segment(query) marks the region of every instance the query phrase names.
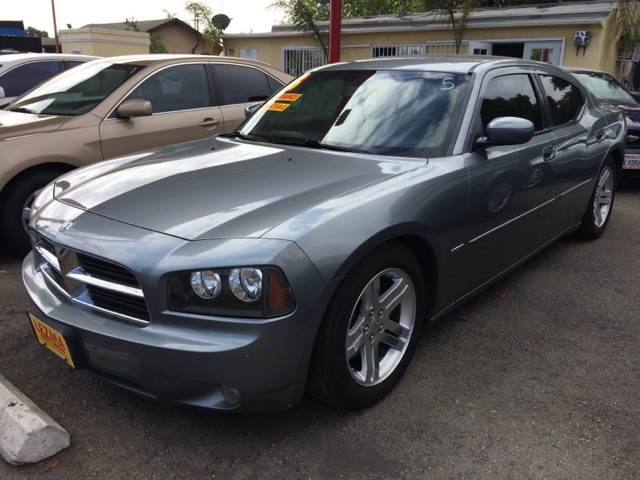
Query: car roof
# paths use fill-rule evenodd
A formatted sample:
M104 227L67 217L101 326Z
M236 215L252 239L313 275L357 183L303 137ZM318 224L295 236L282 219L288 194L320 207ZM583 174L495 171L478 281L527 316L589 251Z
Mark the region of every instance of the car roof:
M5 64L10 64L21 63L27 61L42 59L84 59L88 61L99 58L99 57L85 55L73 54L40 53L17 53L13 54L7 54L0 56L0 63Z
M270 68L274 68L269 65L260 61L234 57L224 56L205 55L185 54L142 54L140 55L128 55L107 57L97 61L106 61L114 63L126 63L147 65L151 65L163 62L169 63L183 61L216 61L240 63L244 63L252 65L261 65Z
M584 73L589 74L587 73L602 74L612 76L610 73L601 70L595 69L576 67L567 67L569 68L565 68L572 73Z
M441 71L455 73L469 73L480 67L488 69L498 66L533 66L561 70L550 64L510 57L470 55L433 56L426 55L424 56L398 57L386 57L364 60L358 60L328 65L318 68L322 70L365 69L405 69L431 71Z

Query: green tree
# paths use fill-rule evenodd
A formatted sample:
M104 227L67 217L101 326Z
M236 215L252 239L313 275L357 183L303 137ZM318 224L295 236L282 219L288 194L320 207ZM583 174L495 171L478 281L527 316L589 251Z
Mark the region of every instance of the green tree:
M461 47L469 18L475 9L480 5L478 0L417 0L412 7L414 11L420 10L427 11L433 11L436 18L439 17L447 20L453 31L456 54L460 53Z
M48 37L48 32L44 30L40 30L34 27L30 26L26 28L26 33L28 36L41 37Z
M222 42L221 37L223 30L217 27L213 21L213 11L211 7L205 3L200 1L187 1L185 5L185 10L192 14L192 15L196 21L197 28L203 35L207 44L208 49L211 54L218 54L222 49Z
M435 17L441 17L446 19L452 27L457 53L459 53L468 21L474 9L480 5L479 0L342 0L342 18L388 14L403 14L422 11L433 12ZM329 19L329 2L320 0L277 0L272 4L284 12L286 21L300 30L308 33L322 48L326 56L328 44L328 29L325 23L318 23ZM517 0L490 0L508 2Z
M285 15L285 21L293 25L301 31L307 32L318 44L328 56L328 26L318 23L329 19L329 0L277 0L271 5L282 10ZM405 13L411 10L415 2L411 0L342 0L342 17L346 18L362 16L369 16L394 13Z
M158 33L150 33L150 44L149 49L150 53L160 54L163 53L167 53L168 51L164 42L161 37Z

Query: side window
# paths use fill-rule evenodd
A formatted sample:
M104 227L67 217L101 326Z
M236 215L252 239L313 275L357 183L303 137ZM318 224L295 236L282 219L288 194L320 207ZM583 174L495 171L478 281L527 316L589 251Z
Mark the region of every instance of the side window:
M268 75L266 75L268 84L269 86L270 94L274 94L276 92L280 90L284 87L284 84L272 77Z
M545 75L539 75L549 107L553 124L555 126L561 125L570 122L576 118L584 102L579 89L567 81L558 77Z
M0 78L0 86L4 89L6 97L12 97L21 95L46 80L56 75L62 71L61 63L57 61L50 61L48 62L34 62L19 66L9 71Z
M127 99L143 99L148 100L152 103L153 113L158 113L203 108L211 106L209 87L205 67L201 64L172 66L152 75L130 93Z
M271 92L267 79L267 75L259 69L237 65L215 64L215 73L219 90L219 95L221 99L221 105L226 105L253 102L261 101L266 99L270 96Z
M497 77L490 80L482 101L481 112L482 125L485 126L492 120L499 117L512 116L528 119L534 124L536 132L542 129L542 118L539 104L537 100L530 76L526 74L515 74Z

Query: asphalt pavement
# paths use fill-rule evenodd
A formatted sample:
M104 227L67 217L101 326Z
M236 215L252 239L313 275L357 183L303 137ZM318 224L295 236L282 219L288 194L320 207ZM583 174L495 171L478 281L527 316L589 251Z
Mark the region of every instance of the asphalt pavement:
M0 372L72 433L72 448L41 464L15 468L0 462L0 479L44 478L51 479L109 478L270 479L581 479L640 479L640 183L629 185L619 192L608 231L595 243L563 239L428 330L420 340L414 359L403 380L388 398L371 409L356 413L340 413L309 398L291 411L267 414L220 414L152 402L110 386L84 372L74 370L35 342L24 312L29 304L20 281L20 259L5 253L0 259Z

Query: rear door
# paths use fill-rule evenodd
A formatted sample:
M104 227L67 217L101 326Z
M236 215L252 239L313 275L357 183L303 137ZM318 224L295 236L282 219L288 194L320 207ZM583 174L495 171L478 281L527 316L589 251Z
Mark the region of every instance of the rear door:
M532 121L535 127L535 135L526 144L488 147L471 147L467 160L469 169L470 203L467 240L457 251L461 261L469 267L469 276L460 279L461 290L468 292L499 274L552 238L558 232L558 225L553 216L553 204L555 197L556 187L554 174L547 164L547 158L556 142L554 134L549 130L540 96L535 86L533 75L527 71L514 68L502 68L489 73L483 81L479 103L476 113L474 138L484 136L486 125L495 118L509 116L521 117Z
M265 100L284 86L281 82L257 67L246 65L226 63L211 64L220 106L224 120L224 128L226 132L232 131L245 120L245 107Z
M563 224L567 226L579 222L592 191L593 185L592 181L607 150L605 122L600 115L595 115L590 109L584 94L579 87L568 79L557 75L540 73L537 77L548 109L549 121L556 139L553 156L548 162L558 180L557 196L559 201L556 209L563 219Z
M122 101L129 99L143 99L151 101L153 112L151 116L124 119L118 117L116 107L101 124L100 128L102 151L105 159L166 145L204 138L222 131L223 119L204 64L196 63L190 63L166 67L154 72L133 89Z

